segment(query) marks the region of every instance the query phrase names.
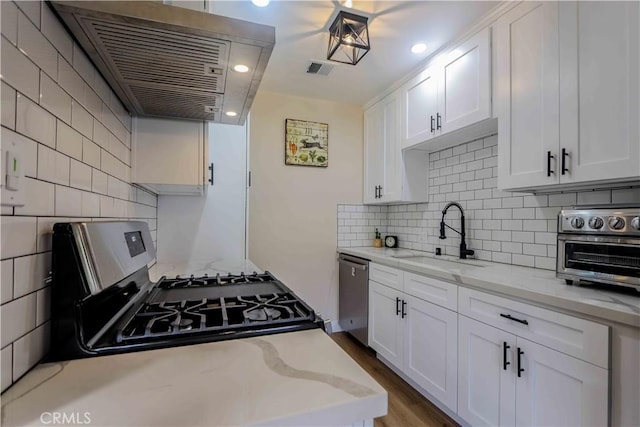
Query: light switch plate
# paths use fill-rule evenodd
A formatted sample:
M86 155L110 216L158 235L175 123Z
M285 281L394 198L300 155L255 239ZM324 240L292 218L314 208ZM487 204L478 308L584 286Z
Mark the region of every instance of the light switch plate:
M10 138L2 140L2 157L0 161L1 193L1 202L2 206L24 206L25 202L24 190L25 184L24 169L23 165L24 161L23 155L22 144L16 140Z

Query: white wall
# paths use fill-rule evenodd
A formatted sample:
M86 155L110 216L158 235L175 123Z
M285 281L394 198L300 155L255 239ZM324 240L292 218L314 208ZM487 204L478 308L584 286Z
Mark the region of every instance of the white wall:
M270 271L326 318L336 320L338 303L338 275L336 259L336 204L341 203L361 203L362 195L363 109L359 106L334 103L259 91L252 107L250 129L250 169L252 173L252 186L249 192L249 258L260 267ZM327 168L296 166L284 166L284 131L286 118L323 122L329 124L329 159Z
M246 157L247 153L246 126L240 126L210 123L208 131L209 161L214 163L214 186L207 185L205 196L158 196L158 237L157 258L159 262L188 262L211 261L215 259L240 260L245 258Z
M1 383L3 391L22 376L46 354L49 340L50 288L44 281L51 268L51 229L56 222L110 219L134 219L146 221L156 240L156 196L131 185L131 118L92 64L45 3L36 1L18 2L2 1L1 141L18 140L23 144L26 200L24 207L2 207L1 228L1 347Z

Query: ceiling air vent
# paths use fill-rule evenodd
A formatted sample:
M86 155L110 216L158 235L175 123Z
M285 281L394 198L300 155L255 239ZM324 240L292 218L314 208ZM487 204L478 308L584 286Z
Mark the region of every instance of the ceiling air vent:
M330 73L334 66L330 64L314 61L312 61L308 67L306 72L309 74L314 74L326 76Z

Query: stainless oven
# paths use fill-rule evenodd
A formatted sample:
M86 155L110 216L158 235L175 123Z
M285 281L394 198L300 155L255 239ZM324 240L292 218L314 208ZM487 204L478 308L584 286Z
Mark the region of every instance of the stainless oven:
M566 279L568 283L581 280L600 283L604 283L634 287L640 290L640 208L626 208L622 209L586 209L564 210L559 213L558 223L557 276Z

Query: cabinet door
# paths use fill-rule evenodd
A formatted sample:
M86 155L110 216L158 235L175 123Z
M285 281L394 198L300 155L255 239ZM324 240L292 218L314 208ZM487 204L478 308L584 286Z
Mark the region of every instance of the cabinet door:
M436 130L436 135L450 132L481 121L491 117L491 59L490 28L486 28L456 48L447 55L440 69L440 77L438 81L438 102Z
M458 415L472 425L511 426L515 424L515 407L516 377L513 370L514 365L513 352L517 337L513 335L463 316L459 316ZM504 366L504 344L509 345L506 354L508 365Z
M402 326L402 320L399 314L397 314L401 304L401 294L395 290L371 281L369 283L369 342L370 346L389 362L400 368L402 367L402 347L403 343Z
M377 196L376 186L382 185L384 152L384 123L383 106L381 103L377 103L366 111L364 115L364 125L365 129L364 142L364 176L363 185L364 203L375 203L379 202Z
M559 121L559 79L558 4L554 2L531 3L524 2L499 18L496 25L497 65L495 82L498 96L497 105L499 121L498 138L498 187L502 189L532 187L559 183L558 157L560 128Z
M402 147L405 148L427 140L433 137L436 125L436 115L438 95L437 91L438 87L436 79L438 72L438 67L432 66L424 71L404 85L401 90L402 102Z
M383 176L382 187L380 191L382 202L393 202L402 200L402 156L400 144L400 131L399 127L400 105L399 91L390 95L383 100L384 147Z
M562 55L560 59L561 82L560 115L562 121L560 145L567 153L566 163L568 171L561 176L561 182L578 182L608 179L631 178L640 175L640 118L639 100L640 84L639 73L640 37L639 30L640 2L560 2L560 48Z
M571 426L604 426L608 424L608 371L559 352L518 337L517 346L523 353L520 357L520 367L524 370L516 381L516 425L521 426ZM517 374L518 364L516 359L515 368Z
M407 316L404 320L404 366L403 371L418 384L433 396L450 408L455 409L457 400L457 313L411 296L406 295L407 307Z

